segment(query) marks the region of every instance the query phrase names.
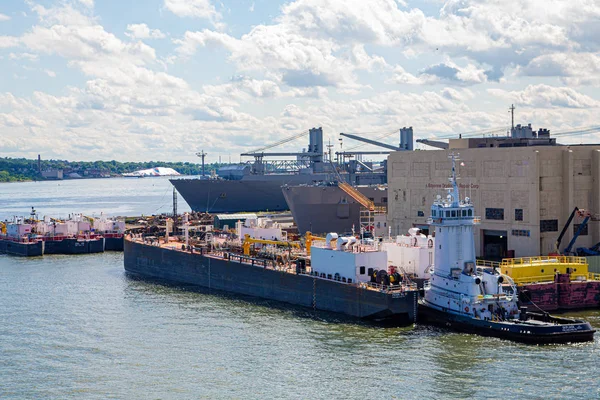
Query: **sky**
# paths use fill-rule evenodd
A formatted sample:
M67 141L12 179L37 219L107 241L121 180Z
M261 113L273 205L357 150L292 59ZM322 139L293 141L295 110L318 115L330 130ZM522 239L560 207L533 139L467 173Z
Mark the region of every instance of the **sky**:
M339 148L339 132L359 134L397 144L400 128L412 125L416 138L442 137L481 130L502 134L510 125L509 105L515 104L515 122L559 132L599 125L600 95L600 3L596 0L420 0L295 0L3 0L0 5L0 157L42 157L46 159L142 161L154 160L199 162L194 153L205 150L208 161L239 161L239 155L317 127L323 127L326 139ZM299 151L308 144L305 136L271 151ZM597 134L568 137L570 143L600 142ZM344 150L360 143L344 138Z

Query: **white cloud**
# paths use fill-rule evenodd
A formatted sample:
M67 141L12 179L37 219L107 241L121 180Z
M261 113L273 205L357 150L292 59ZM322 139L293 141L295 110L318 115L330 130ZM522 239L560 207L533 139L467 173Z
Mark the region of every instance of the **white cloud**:
M11 17L4 14L0 13L0 22L2 22L7 21L11 19Z
M221 27L225 26L217 21L221 20L222 16L211 3L211 0L164 0L164 7L175 15L182 17L189 17L206 19L212 22L216 26Z
M9 59L12 60L23 60L36 61L40 58L37 54L27 53L10 53L9 55Z
M133 39L157 39L164 38L167 36L158 29L151 29L144 23L140 24L131 24L127 25L127 31L126 35Z
M541 108L596 108L600 107L600 102L586 95L580 93L571 88L565 87L555 87L542 84L537 85L528 85L524 90L516 91L507 91L500 89L488 89L489 93L495 96L522 106Z
M93 8L94 6L94 0L76 0L80 3L85 6L89 8Z
M539 56L530 61L527 65L520 69L520 74L526 76L556 76L561 78L566 84L578 86L581 85L589 85L600 86L600 55L597 53L554 53Z
M20 42L19 38L10 36L0 36L0 49L5 48L16 47L18 46Z
M53 78L56 77L56 73L55 72L51 70L45 69L44 71L48 76Z

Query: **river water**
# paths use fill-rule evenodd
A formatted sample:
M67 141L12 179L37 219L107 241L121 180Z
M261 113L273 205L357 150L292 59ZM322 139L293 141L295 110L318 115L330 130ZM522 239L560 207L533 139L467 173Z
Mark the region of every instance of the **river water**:
M340 399L505 398L600 398L600 334L593 343L539 347L419 326L404 328L382 327L272 302L155 284L130 278L124 274L122 252L73 256L48 256L27 259L0 255L0 399L149 399L244 398ZM172 193L168 181L159 179L60 181L61 190L55 190L56 182L0 185L0 215L26 215L33 204L42 213L76 212L118 214L150 214L171 209ZM600 330L600 310L568 314L586 318ZM186 209L185 202L179 201L179 209Z

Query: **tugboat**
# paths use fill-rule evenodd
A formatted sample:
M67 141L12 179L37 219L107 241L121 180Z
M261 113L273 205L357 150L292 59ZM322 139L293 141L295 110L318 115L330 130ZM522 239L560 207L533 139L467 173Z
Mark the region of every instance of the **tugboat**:
M592 341L595 331L587 321L555 317L545 313L529 313L526 307L519 307L517 289L511 278L497 270L493 264L476 265L473 226L480 223L480 217L475 216L473 205L468 197L460 201L456 172L456 157L451 153L452 169L450 180L451 186L445 199L438 195L431 208L431 215L428 222L435 233L434 266L431 271L431 278L424 286L424 296L419 303L419 317L421 321L463 332L492 336L532 344L544 344Z

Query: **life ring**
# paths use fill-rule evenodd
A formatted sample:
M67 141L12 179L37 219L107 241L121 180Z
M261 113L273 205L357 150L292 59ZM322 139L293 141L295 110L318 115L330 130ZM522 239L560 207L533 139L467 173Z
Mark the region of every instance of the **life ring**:
M465 307L465 312L469 312L469 307L467 307L469 306Z
M432 248L433 246L433 241L434 240L430 239L428 241L428 248Z

